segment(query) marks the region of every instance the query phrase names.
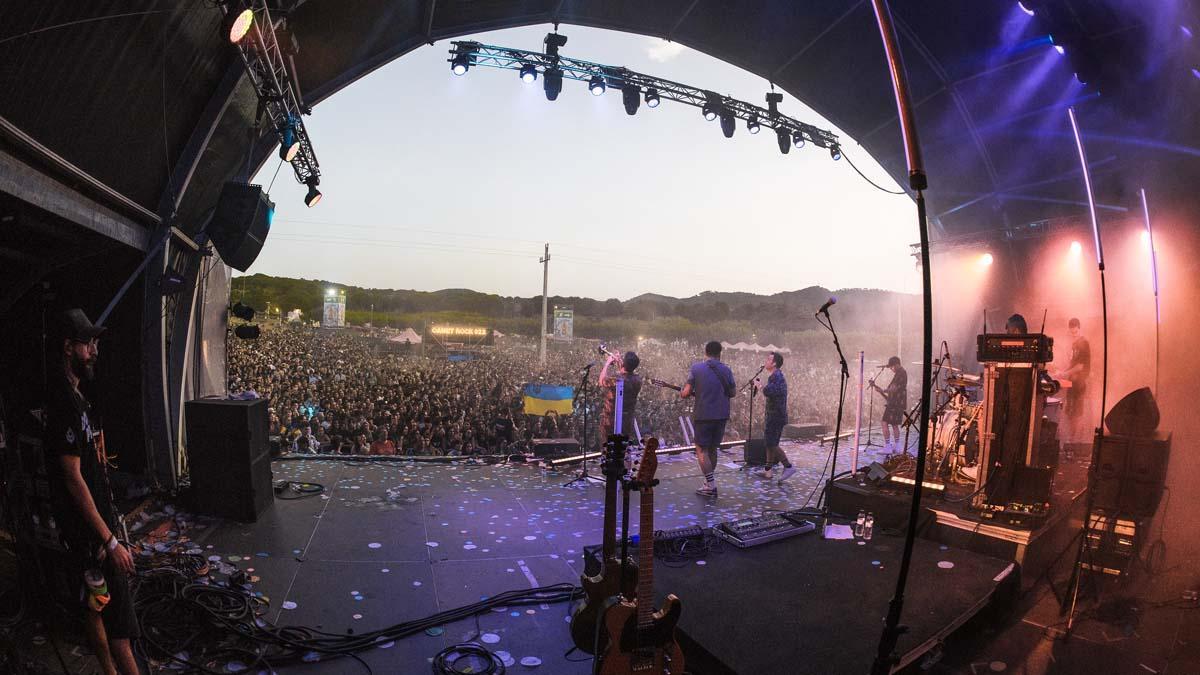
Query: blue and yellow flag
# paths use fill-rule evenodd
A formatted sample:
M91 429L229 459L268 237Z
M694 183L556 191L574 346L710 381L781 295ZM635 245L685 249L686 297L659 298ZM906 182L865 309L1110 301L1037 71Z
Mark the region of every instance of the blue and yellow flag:
M532 383L523 385L523 402L525 414L543 416L552 411L560 415L569 415L573 413L572 402L575 393L573 387Z

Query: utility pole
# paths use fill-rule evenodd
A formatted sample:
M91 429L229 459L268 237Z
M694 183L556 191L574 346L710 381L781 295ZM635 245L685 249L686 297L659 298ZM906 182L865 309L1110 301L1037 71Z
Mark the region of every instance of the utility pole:
M548 292L548 264L550 260L549 248L549 244L546 242L544 255L539 261L543 266L543 283L542 306L541 322L539 330L540 336L539 365L545 366L546 361L546 352L547 348L546 335L547 310Z

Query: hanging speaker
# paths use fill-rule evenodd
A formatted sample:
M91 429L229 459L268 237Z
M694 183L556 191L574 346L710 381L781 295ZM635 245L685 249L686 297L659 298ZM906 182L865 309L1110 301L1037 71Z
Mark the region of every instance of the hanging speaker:
M208 232L211 240L225 262L235 269L244 272L250 267L262 249L269 231L274 212L274 204L260 186L232 181L225 184L220 194Z

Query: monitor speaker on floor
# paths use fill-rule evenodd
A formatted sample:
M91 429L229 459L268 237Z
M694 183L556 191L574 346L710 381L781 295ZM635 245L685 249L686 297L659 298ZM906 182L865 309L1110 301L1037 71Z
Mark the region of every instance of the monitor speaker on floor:
M253 523L273 501L272 478L268 437L267 399L247 400L200 399L186 402L188 472L191 484L189 506L197 513Z
M748 466L764 465L766 462L766 446L765 439L761 438L751 438L744 444L744 463Z

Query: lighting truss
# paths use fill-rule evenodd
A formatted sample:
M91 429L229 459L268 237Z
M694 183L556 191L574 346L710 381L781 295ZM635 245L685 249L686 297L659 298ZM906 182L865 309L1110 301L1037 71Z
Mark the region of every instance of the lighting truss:
M519 71L524 67L534 66L542 77L548 68L560 71L562 77L587 83L597 76L602 78L608 91L623 91L628 87L634 87L643 95L651 91L656 93L660 99L676 101L702 110L707 106L714 106L746 122L753 120L762 126L802 133L807 141L820 148L840 148L839 138L834 133L779 113L774 103L767 109L710 91L636 72L625 68L594 63L550 54L482 44L474 41L453 41L449 60L452 64L456 57L465 57L471 67L488 67Z
M296 179L301 183L319 183L320 171L317 159L301 116L311 111L301 104L297 88L275 34L276 25L272 19L265 0L248 0L245 5L255 13L251 33L234 45L238 52L259 100L260 110L268 116L275 131L282 141L283 129L290 126L300 148L291 162ZM226 5L225 12L238 10Z
M1084 230L1086 224L1084 219L1078 216L1065 216L1056 218L1036 221L1024 224L1013 225L995 230L988 230L945 237L930 241L930 253L935 254L961 250L982 250L1002 244L1036 239L1046 237L1054 233ZM914 242L910 247L910 254L920 263L920 244Z

